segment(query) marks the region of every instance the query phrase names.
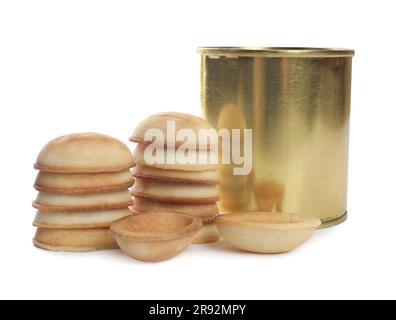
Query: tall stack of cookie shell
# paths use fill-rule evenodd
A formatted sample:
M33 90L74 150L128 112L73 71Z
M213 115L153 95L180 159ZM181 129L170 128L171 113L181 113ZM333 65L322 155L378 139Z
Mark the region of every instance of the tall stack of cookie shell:
M134 198L134 205L131 210L136 214L169 212L182 213L201 218L203 227L192 243L208 243L217 241L220 237L214 222L219 213L217 205L219 199L218 184L217 162L211 162L214 145L212 147L207 140L204 144L194 144L195 159L207 159L201 162L187 161L181 164L175 158L170 162L167 153L176 154L177 149L184 143L177 141L170 142L168 138L174 136L181 130L188 129L198 137L200 129L214 130L204 119L183 113L168 112L153 115L142 122L135 130L129 140L138 144L133 155L137 165L132 171L136 182L132 189L132 194ZM154 145L145 139L146 135L150 130L163 133L164 141L157 140ZM157 159L162 159L165 161L148 161L147 156L150 152Z
M135 183L130 169L136 164L128 147L120 141L109 136L95 133L78 133L59 137L45 145L38 156L34 167L39 171L34 186L38 193L37 197L33 204L37 211L33 224L37 229L33 242L37 247L48 250L78 252L117 248L113 233L109 229L112 222L132 214L129 208L133 203L129 188Z

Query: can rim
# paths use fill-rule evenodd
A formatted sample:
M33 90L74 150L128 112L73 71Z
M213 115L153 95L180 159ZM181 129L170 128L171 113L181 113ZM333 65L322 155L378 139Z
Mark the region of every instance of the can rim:
M353 57L355 53L354 49L335 48L303 47L199 47L197 50L198 53L205 56L212 56L221 57L219 56L232 57L244 56L247 57L294 57L298 58L315 57Z

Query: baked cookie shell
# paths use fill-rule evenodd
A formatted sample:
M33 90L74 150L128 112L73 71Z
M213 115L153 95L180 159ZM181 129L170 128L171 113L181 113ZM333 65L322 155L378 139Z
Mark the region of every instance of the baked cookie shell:
M216 203L219 199L217 186L184 184L179 184L163 183L151 180L143 179L136 179L136 182L131 190L132 195L138 197L155 200L155 201L186 204L205 204Z
M180 183L188 183L216 185L219 183L218 174L216 170L197 171L193 171L169 170L160 169L142 165L138 164L132 171L133 176L139 178L145 178L147 179Z
M220 233L224 239L238 248L246 251L260 253L281 253L291 251L307 241L313 233L321 224L320 219L300 216L282 213L256 212L249 212L247 213L234 213L222 215L217 218L215 222Z
M206 150L202 150L196 151L195 155L190 154L187 163L172 163L165 161L162 163L151 163L145 158L145 154L147 146L148 145L140 143L136 147L133 153L133 156L137 164L144 166L149 167L166 170L181 171L191 172L198 171L206 171L217 170L218 166L218 156L215 151ZM157 159L167 159L167 149L159 147L155 149L155 155ZM201 162L196 160L201 158L206 160ZM210 161L213 157L214 163ZM172 152L176 152L173 149Z
M122 219L113 223L110 229L115 233L116 241L123 252L132 257L143 261L156 262L165 260L174 257L186 248L191 242L202 226L201 219L181 214L163 212L162 214L142 214Z
M162 202L153 201L152 199L147 199L138 197L134 197L134 204L131 210L136 213L144 213L151 212L155 213L168 212L172 212L186 214L203 219L204 222L212 218L212 217L216 217L219 213L216 203L202 204L182 204Z
M85 211L89 211L111 209L127 207L133 204L132 198L128 189L124 190L105 193L83 194L72 194L74 195L49 193L43 192L39 192L36 199L33 203L33 207L39 210L47 212L62 212Z
M59 137L46 144L40 152L34 165L34 168L41 171L63 173L84 173L107 172L116 172L125 170L134 166L135 162L129 148L122 142L116 139L106 135L95 133L77 133Z
M93 251L97 250L116 249L118 247L113 234L109 228L83 229L57 229L37 228L33 242L36 247L47 250L56 251L79 252Z
M114 209L97 211L81 212L46 212L38 211L34 220L33 225L42 228L59 228L63 229L72 228L101 228L110 227L111 223L117 220L131 215L133 213L127 208L122 208L120 209Z
M199 136L199 130L202 129L213 130L213 127L204 119L190 114L175 112L165 112L152 115L141 122L136 128L128 140L138 143L150 143L150 141L145 141L145 135L148 130L153 129L159 130L163 133L164 139L163 144L168 145L167 137L168 135L168 129L167 124L169 120L175 123L175 132L169 132L172 136L176 137L176 133L184 129L191 129L198 138ZM198 148L204 149L215 148L218 146L210 146L209 141L200 142L202 143L195 146ZM185 143L181 141L176 141L174 146L179 146Z
M168 212L164 212L160 214L150 213L130 216L119 220L112 223L111 228L112 231L126 239L142 241L157 241L170 240L192 234L198 231L202 226L201 220L197 218L188 215Z
M123 170L125 171L110 173L57 173L39 172L36 179L34 186L36 190L51 193L74 194L82 194L99 193L116 191L130 188L133 185L134 181L132 174L129 170Z

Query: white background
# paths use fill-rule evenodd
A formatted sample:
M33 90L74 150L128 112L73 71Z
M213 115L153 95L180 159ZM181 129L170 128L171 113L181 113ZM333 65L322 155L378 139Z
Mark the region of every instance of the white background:
M394 1L230 1L82 1L14 1L0 1L0 121L1 157L0 298L130 298L163 299L199 298L210 299L341 298L395 298L396 272L395 152L396 118L395 91L396 58ZM35 229L31 225L35 211L30 205L36 194L32 186L36 173L32 167L38 152L47 141L61 134L83 131L95 131L109 134L126 142L136 124L152 113L167 110L181 111L200 114L199 85L199 56L195 53L196 47L209 45L296 46L346 47L356 49L353 68L352 115L350 158L349 221L330 230L318 231L307 245L290 254L270 256L235 252L225 244L193 246L174 259L158 264L137 262L116 251L81 254L53 253L33 248L31 241Z

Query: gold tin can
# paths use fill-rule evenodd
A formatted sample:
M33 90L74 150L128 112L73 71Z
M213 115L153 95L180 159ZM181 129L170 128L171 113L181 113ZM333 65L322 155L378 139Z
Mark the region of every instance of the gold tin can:
M216 129L252 129L253 137L253 170L249 176L234 176L230 165L220 165L220 190L221 196L220 209L224 212L249 211L279 211L321 218L324 227L332 226L345 221L347 214L347 189L349 132L352 58L354 54L354 50L344 49L310 48L263 48L211 47L197 49L201 56L201 98L203 112L206 118Z

